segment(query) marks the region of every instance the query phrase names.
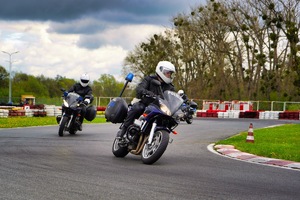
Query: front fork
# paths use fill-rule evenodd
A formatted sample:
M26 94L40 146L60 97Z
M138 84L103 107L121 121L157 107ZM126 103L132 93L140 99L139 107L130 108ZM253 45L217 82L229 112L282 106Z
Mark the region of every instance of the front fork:
M67 128L69 128L72 122L74 115L71 115L69 120L68 123Z
M151 144L153 139L154 134L157 124L155 120L152 125L151 131L150 132L148 140L148 144Z
M156 121L154 121L152 125L152 126L149 136L147 144L151 144L153 139L153 138L157 125ZM169 143L172 143L173 141L172 137L171 139L170 137Z
M62 116L60 120L59 125L61 125L61 123L64 117L66 117L70 118L68 121L68 123L66 127L66 129L70 129L69 128L72 122L74 115L73 114L71 115L65 114L67 113L62 113Z

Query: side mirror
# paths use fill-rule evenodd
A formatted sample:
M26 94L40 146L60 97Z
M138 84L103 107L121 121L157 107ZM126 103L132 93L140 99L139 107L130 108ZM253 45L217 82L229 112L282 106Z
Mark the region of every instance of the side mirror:
M131 73L130 73L126 76L125 80L129 82L131 82L133 79L134 75Z

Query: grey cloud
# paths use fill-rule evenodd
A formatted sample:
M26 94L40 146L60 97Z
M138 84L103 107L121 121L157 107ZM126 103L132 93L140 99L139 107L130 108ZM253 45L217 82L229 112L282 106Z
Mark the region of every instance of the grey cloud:
M52 21L65 21L77 19L83 16L109 11L115 14L120 13L124 13L121 15L106 16L106 20L111 21L118 21L123 22L127 20L132 21L137 21L143 19L143 16L154 16L159 15L170 16L175 14L184 6L186 7L188 1L176 0L99 0L8 0L6 1L2 0L0 8L0 19L7 20L23 20ZM192 0L193 2L197 2L197 0ZM101 16L105 18L105 14ZM130 16L127 19L126 16Z
M71 20L67 22L54 22L50 23L50 27L47 32L55 32L65 34L85 34L89 35L94 34L100 31L103 31L110 28L122 25L135 24L161 24L159 23L167 24L169 19L165 17L157 15L149 18L142 16L138 17L131 14L126 14L121 12L119 13L114 13L105 11L99 14L78 19L74 20ZM131 23L127 22L130 21Z
M68 23L60 22L52 22L50 25L50 29L49 27L48 32L55 32L65 34L93 34L107 28L107 23L104 22L93 18L84 18L86 19L81 19L68 21Z
M162 26L169 25L172 17L178 14L178 12L183 12L188 9L196 3L205 0L6 0L2 0L0 4L0 20L11 20L16 21L21 20L44 21L50 21L48 32L52 32L64 34L80 34L80 39L77 44L80 48L95 49L101 46L111 42L112 40L102 38L95 39L95 36L113 27L117 27L121 25L136 24L153 24ZM122 43L124 41L118 41Z
M91 49L96 49L103 45L104 43L104 45L107 43L102 41L104 40L101 40L95 37L91 37L87 36L83 37L81 36L79 41L77 42L77 46L82 48Z
M46 0L13 0L9 1L2 1L0 9L0 18L8 20L30 20L45 21L49 20L54 21L62 21L77 18L83 14L95 11L97 7L90 6L90 3L83 3L87 1L75 0L50 0L52 1Z
M141 41L155 33L157 33L165 29L162 27L150 25L137 25L133 26L131 25L127 25L129 26L112 27L112 28L105 31L90 35L80 35L80 39L77 42L77 46L82 48L91 49L96 49L103 46L118 46L123 48L124 49L131 49Z

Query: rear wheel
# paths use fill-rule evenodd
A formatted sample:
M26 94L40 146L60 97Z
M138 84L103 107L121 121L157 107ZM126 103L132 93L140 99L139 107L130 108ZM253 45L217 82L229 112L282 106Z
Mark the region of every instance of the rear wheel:
M152 164L155 162L162 156L166 149L168 145L169 141L169 134L167 131L163 130L159 130L154 133L153 139L151 144L145 144L142 151L142 162L145 164Z
M76 128L72 126L73 127L70 127L69 133L72 135L76 134L77 130Z
M120 143L120 139L116 138L115 139L113 143L112 150L113 154L117 157L125 157L129 152L127 146L122 147L119 143Z
M67 125L69 118L65 116L64 115L60 123L59 128L58 134L61 138L64 134L65 127L67 126Z

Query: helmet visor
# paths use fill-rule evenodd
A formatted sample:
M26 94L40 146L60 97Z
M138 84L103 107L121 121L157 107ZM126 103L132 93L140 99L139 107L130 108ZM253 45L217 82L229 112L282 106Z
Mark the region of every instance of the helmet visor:
M170 70L165 69L162 71L164 75L168 78L169 78L173 79L175 75L174 71L170 71Z
M90 81L88 80L81 79L81 82L84 83L88 83Z

